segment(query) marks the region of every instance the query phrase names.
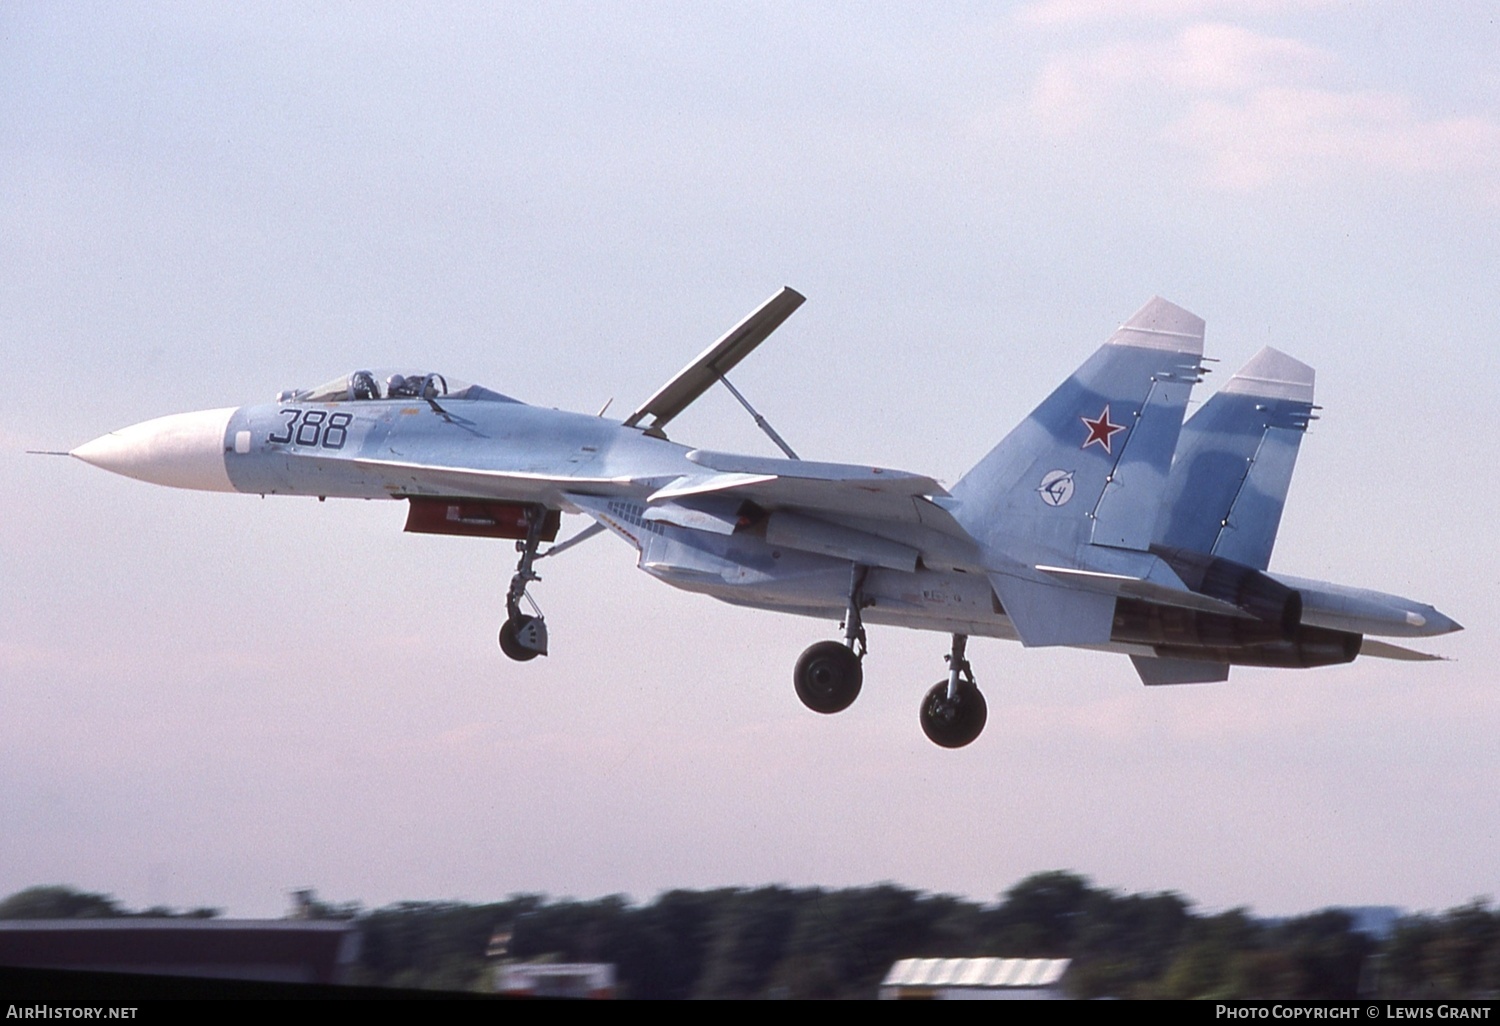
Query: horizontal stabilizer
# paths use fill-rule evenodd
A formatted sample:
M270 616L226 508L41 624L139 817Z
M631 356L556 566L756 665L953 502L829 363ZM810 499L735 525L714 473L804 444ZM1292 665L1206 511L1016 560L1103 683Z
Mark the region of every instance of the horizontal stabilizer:
M647 430L659 431L747 356L773 332L805 301L805 297L788 287L784 287L699 355L694 361L680 371L630 415L623 424L631 428L649 416L653 418Z
M1168 685L1223 682L1229 678L1230 664L1215 661L1149 657L1132 655L1131 660L1143 683L1147 685Z
M1037 565L1037 570L1061 581L1082 589L1115 596L1137 598L1177 608L1221 615L1233 618L1255 619L1250 613L1231 603L1188 590L1177 581L1177 587L1151 579L1098 571L1045 565Z
M1367 637L1361 642L1360 655L1400 661L1449 661L1448 657L1427 653Z
M1047 584L1006 574L992 573L987 576L1020 640L1028 647L1094 645L1110 642L1116 600L1113 595Z

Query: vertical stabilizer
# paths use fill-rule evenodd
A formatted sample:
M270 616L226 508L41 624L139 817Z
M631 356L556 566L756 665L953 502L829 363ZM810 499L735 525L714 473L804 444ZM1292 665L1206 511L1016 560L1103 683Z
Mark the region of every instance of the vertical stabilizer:
M1314 369L1268 346L1253 358L1185 424L1156 531L1158 544L1215 555L1264 571L1268 565L1302 437L1313 414Z
M991 563L1015 568L991 578L1023 642L1030 644L1076 644L1108 641L1113 602L1064 588L1031 572L1037 565L1079 566L1080 547L1092 544L1145 551L1152 542L1187 400L1201 372L1204 321L1160 297L1152 299L952 488L955 519L984 546ZM1078 604L1077 617L1069 622L1069 605Z
M1161 298L1153 298L953 487L952 495L962 503L955 516L981 542L999 545L1036 538L1052 557L1070 557L1078 544L1092 542L1145 550L1150 544L1190 389L1199 378L1204 321Z

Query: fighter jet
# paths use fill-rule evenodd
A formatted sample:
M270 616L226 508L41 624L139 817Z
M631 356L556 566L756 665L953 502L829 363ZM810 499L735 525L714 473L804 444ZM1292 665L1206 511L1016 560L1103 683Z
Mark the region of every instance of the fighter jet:
M1027 647L1073 646L1127 654L1145 685L1225 681L1235 665L1302 669L1350 662L1360 655L1417 660L1438 658L1368 636L1429 637L1461 629L1430 605L1389 594L1272 573L1268 565L1302 436L1315 418L1313 369L1272 348L1263 349L1184 423L1190 393L1204 377L1204 320L1158 297L1149 301L949 490L929 476L886 468L801 460L726 376L805 300L785 287L702 353L623 420L546 409L431 371L360 369L315 388L283 392L271 403L172 415L123 428L75 448L70 455L100 468L164 486L245 493L404 500L407 531L514 539L519 556L498 641L505 655L524 662L548 651L546 624L530 593L536 562L606 529L636 549L639 569L670 585L740 605L840 622L842 638L816 642L796 661L792 683L805 706L825 715L846 709L861 691L869 623L950 634L946 673L920 701L920 724L931 741L952 749L972 743L986 724L987 708L965 653L971 635L1012 639ZM668 438L667 425L705 391L722 382L784 454L775 458L693 448ZM570 540L555 545L564 512L593 521Z

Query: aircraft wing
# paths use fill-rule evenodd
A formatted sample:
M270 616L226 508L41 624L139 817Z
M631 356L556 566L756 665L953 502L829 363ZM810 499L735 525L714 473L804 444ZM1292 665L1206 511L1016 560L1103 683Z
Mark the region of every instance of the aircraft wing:
M646 430L658 432L749 354L788 318L805 301L805 297L789 287L784 287L730 330L679 372L625 419L624 426L633 427L649 416L654 418Z
M970 536L932 499L948 493L931 477L877 467L738 456L694 450L688 458L704 468L704 473L678 476L657 488L646 501L650 507L693 506L695 500L722 498L753 502L768 511L789 511L903 527L924 527L967 542ZM527 501L547 501L566 494L639 495L643 481L630 477L589 477L483 469L384 459L356 458L352 464L379 473L393 492L405 495L434 494Z

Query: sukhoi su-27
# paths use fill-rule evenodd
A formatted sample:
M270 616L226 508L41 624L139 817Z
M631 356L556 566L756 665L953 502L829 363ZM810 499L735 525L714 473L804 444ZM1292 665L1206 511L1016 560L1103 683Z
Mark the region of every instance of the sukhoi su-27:
M726 377L804 301L785 287L723 336L623 420L546 409L427 370L360 369L320 387L284 392L271 403L171 415L124 428L75 448L70 455L116 473L167 486L246 493L404 500L409 531L515 539L519 555L498 640L506 655L521 662L547 653L547 626L529 593L537 562L603 530L634 547L640 569L666 583L736 604L841 622L842 636L812 644L794 666L794 689L809 709L831 714L849 707L861 689L869 623L950 634L946 673L922 697L919 722L932 742L955 749L977 738L988 714L965 651L971 635L1016 639L1026 646L1073 646L1126 654L1146 685L1225 681L1233 665L1302 669L1346 663L1362 655L1413 660L1437 658L1388 641L1454 632L1459 625L1429 605L1389 594L1269 572L1268 566L1300 442L1314 416L1312 368L1273 348L1262 349L1186 421L1188 398L1203 375L1204 320L1158 297L1147 303L950 489L917 472L800 459ZM670 421L719 382L734 393L784 455L774 458L693 448L667 437ZM591 520L574 538L554 545L564 512Z

